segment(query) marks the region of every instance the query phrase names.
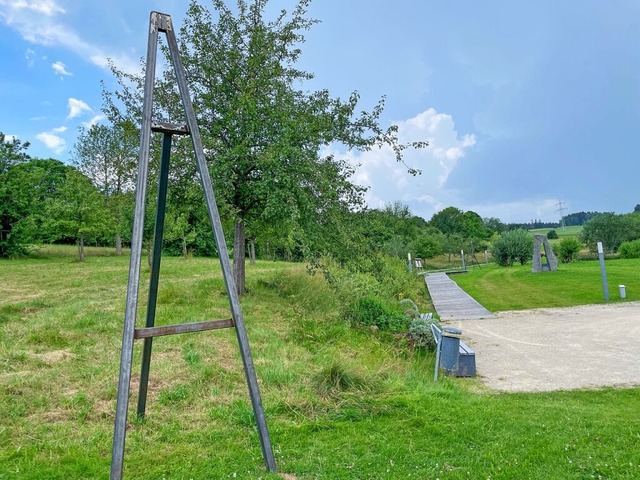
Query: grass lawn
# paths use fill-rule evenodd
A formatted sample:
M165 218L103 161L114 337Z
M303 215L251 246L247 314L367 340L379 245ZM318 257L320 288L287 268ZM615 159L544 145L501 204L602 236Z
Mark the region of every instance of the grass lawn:
M241 299L279 470L299 479L487 479L537 479L640 478L640 396L637 388L527 394L498 394L486 390L477 379L444 379L433 383L433 354L410 350L403 338L365 329L353 329L340 319L340 301L321 275L308 276L304 265L261 261L247 269L249 293ZM108 477L128 264L127 257L89 256L85 263L76 262L73 249L56 255L0 262L0 479L47 479L104 478ZM155 339L147 417L142 423L131 415L126 444L125 477L139 479L279 478L265 473L234 333L231 329ZM222 317L229 311L217 260L197 258L163 258L157 325ZM527 271L517 268L500 270L488 268L455 279L488 285L492 279L512 289L502 294L510 298ZM554 274L539 274L542 284L592 274L590 265L575 264ZM639 265L622 262L619 277L615 270L611 261L610 282L626 281L633 299L640 287L628 277ZM136 343L131 409L133 414L141 345ZM148 281L149 272L145 265L142 277ZM584 283L572 283L576 291ZM592 301L597 301L598 283Z
M528 230L533 234L539 234L546 235L550 230L555 230L560 240L566 237L577 237L581 232L584 226L565 226L567 227L548 228L534 229Z
M463 289L491 311L514 310L548 307L561 307L605 302L599 260L559 264L558 271L531 273L531 264L508 267L499 267L495 264L472 270L468 273L456 275L451 278ZM605 261L610 301L620 301L618 284L626 285L627 300L640 300L640 259L614 259Z

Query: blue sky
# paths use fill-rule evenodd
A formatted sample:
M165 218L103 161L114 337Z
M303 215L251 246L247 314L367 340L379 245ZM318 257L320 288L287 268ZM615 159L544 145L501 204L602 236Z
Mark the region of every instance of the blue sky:
M640 3L632 0L519 1L335 0L314 0L309 15L322 21L308 33L300 65L316 75L308 85L310 89L327 88L336 96L346 97L353 89L361 93L362 108L370 109L382 95L387 95L383 124L398 123L403 140L430 140L427 150L407 153L407 163L422 170L422 176L410 177L385 148L365 153L337 151L362 164L354 180L370 187L367 199L372 208L397 199L409 205L413 212L428 219L437 211L450 205L507 221L558 220L558 202L570 212L585 210L628 212L640 201L638 189L640 112ZM175 23L180 24L187 2L155 1L0 0L0 131L31 142L30 154L68 161L79 127L101 121L101 80L113 86L106 59L111 58L124 70L138 70L140 58L145 54L149 11L156 10L171 14ZM271 9L291 8L291 0L271 0Z

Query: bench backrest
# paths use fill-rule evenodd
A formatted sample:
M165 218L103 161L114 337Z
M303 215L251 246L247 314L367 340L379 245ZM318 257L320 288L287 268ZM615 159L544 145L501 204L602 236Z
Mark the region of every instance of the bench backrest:
M433 334L436 344L439 344L441 339L442 333L440 328L436 325L432 323L431 326L431 330Z

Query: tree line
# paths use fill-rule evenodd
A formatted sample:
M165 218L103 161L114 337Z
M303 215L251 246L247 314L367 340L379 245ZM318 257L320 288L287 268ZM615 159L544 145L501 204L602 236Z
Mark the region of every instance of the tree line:
M68 165L56 159L33 158L28 154L29 143L0 134L0 256L5 258L25 255L32 244L57 242L78 244L79 259L84 259L85 244L112 246L118 255L129 242L132 226L137 154L137 131L128 124L114 126L97 125L81 130ZM404 259L409 252L429 259L444 253L458 254L461 249L483 248L494 233L495 219L482 219L478 214L449 207L438 213L429 221L413 214L407 205L395 201L380 209L369 209L359 202L351 204L331 203L324 199L325 209L318 209L313 216L307 211L304 220L276 222L249 229L250 258L257 256L273 259L298 260L327 255L343 264L357 264L364 257L382 254ZM168 205L163 252L172 255L216 255L202 194L194 177L188 181L174 173L169 191L173 194ZM235 217L228 207L221 209L229 243L233 243ZM154 208L153 193L149 198L145 224L145 239L150 245ZM283 195L282 202L292 201Z
M122 246L129 243L132 226L137 153L137 130L129 123L114 126L97 125L81 130L69 165L53 159L32 158L28 153L29 143L0 134L0 257L12 257L26 254L30 245L45 242L76 243L81 261L86 243L113 247L116 254L122 254ZM334 204L332 210L321 210L299 222L287 221L250 229L247 241L250 261L256 257L300 261L326 256L355 269L369 268L376 254L405 259L407 254L427 259L442 255L459 256L461 250L469 254L489 249L496 250L493 257L506 264L527 259L529 241L518 224L505 224L495 217L484 218L472 211L466 211L450 206L433 215L428 221L412 213L407 205L395 201L380 209L370 209L357 202L352 205ZM189 182L173 173L171 189L173 193L168 208L163 251L168 255L217 255L199 186L194 178ZM628 214L598 213L586 222L580 237L582 243L595 251L597 241L602 241L609 253L615 253L623 243L640 238L640 211ZM229 244L234 244L236 216L227 208L222 210ZM150 195L145 224L145 244L151 245L154 195ZM521 252L506 255L505 251Z

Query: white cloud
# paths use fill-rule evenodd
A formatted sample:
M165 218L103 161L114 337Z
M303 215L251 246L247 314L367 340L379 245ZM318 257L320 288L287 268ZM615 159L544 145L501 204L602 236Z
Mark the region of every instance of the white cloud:
M55 128L51 131L58 133L62 133L66 131L67 129L67 127L65 126L61 126L56 128Z
M52 150L57 154L62 153L66 147L66 141L61 137L50 132L43 132L36 135L36 138L45 144L46 147Z
M85 128L89 129L100 121L106 118L105 115L99 114L92 117L89 121L85 122L82 122L82 124Z
M356 183L370 187L365 196L369 207L378 208L387 203L398 200L409 205L416 214L428 218L438 210L452 204L457 195L446 187L447 180L452 171L458 166L469 149L475 145L477 139L472 135L459 135L455 128L455 124L450 114L438 113L434 108L429 108L412 118L395 122L398 127L398 137L401 142L428 141L431 146L418 150L409 149L404 151L404 161L408 166L421 170L422 174L414 177L408 173L405 165L397 162L393 150L389 147L376 148L366 152L348 152L340 156L354 165L359 165L352 179Z
M476 141L475 136L467 134L459 138L451 115L439 113L432 107L425 111L406 121L397 122L399 128L398 133L399 139L404 142L424 140L428 141L430 145L424 152L440 165L437 174L440 187L444 186L450 174L456 166L458 162L465 154L465 150L475 145Z
M366 152L340 152L337 146L324 149L322 155L332 154L347 160L353 165L360 165L352 178L353 183L371 187L364 196L370 208L380 208L392 201L400 201L408 205L414 213L428 220L435 213L449 206L455 206L465 211L473 211L484 217L498 217L504 222L522 222L534 219L546 221L558 221L557 207L558 199L533 197L500 203L464 202L461 193L447 186L447 180L452 172L461 166L465 156L476 144L477 140L473 134L458 134L452 116L429 109L412 118L397 122L399 139L403 142L427 140L431 146L421 150L405 150L404 159L408 166L420 169L422 174L414 177L407 173L405 166L396 161L393 151L387 147Z
M65 64L59 61L56 61L51 65L53 69L55 74L61 76L59 77L63 78L63 76L72 76L73 74L69 72L66 68Z
M25 53L25 57L27 64L30 68L34 66L35 62L34 57L35 59L36 54L35 50L28 48Z
M60 18L66 12L55 0L0 0L0 17L6 25L14 29L28 42L38 45L62 47L71 51L93 64L105 69L109 68L107 58L112 58L118 67L126 72L133 73L140 72L140 64L124 53L108 52L103 47L91 43L80 37L69 24L64 22L64 18Z
M53 0L16 0L9 2L1 2L1 4L8 4L9 7L18 10L30 10L34 12L40 13L46 16L51 17L59 13L65 13L65 10L61 7Z
M73 98L69 98L68 101L69 115L68 113L67 119L71 119L93 111L84 101L77 99Z

